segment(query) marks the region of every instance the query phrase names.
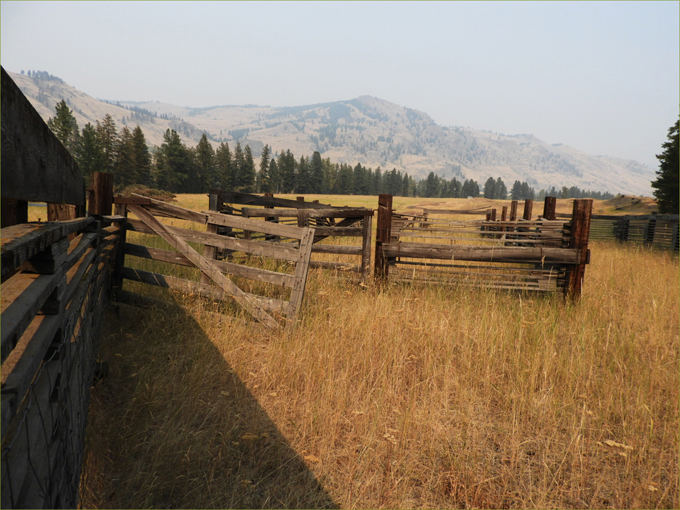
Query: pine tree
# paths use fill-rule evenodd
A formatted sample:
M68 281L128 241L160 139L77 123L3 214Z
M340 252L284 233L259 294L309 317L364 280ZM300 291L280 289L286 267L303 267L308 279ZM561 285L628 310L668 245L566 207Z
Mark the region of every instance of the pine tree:
M176 131L168 129L164 136L164 142L156 153L155 177L156 185L162 189L177 193L184 191L184 184L188 176L189 157L186 148L182 142L180 137Z
M498 177L495 184L495 198L503 200L507 199L507 195L508 193L507 188L505 184L500 177Z
M100 145L98 136L95 128L88 122L83 129L76 159L78 163L79 168L87 183L89 183L92 173L96 171L102 171L104 166L104 155Z
M106 114L101 124L97 121L96 129L98 140L103 156L103 166L99 171L114 173L116 161L117 158L116 151L118 144L117 128L113 119L109 114Z
M243 150L239 142L237 142L233 155L232 159L233 189L236 191L244 191L245 181L243 174L244 161L244 157Z
M56 115L48 120L47 124L59 140L69 151L72 155L76 154L79 141L79 129L74 115L63 98L60 102L55 105Z
M653 192L658 201L659 212L663 213L678 214L680 210L679 199L679 121L677 121L668 131L668 141L662 144L663 152L656 156L660 163L657 173L657 179L651 184L655 191Z
M270 150L268 145L265 145L262 150L261 155L260 162L260 166L257 177L257 188L258 192L265 193L269 193L272 189L270 181L269 171L270 163Z
M138 182L137 169L134 157L134 150L132 140L132 134L126 125L121 131L120 135L117 140L117 145L115 153L116 157L114 169L114 185L125 187L131 184Z
M513 184L511 191L511 199L514 200L518 200L522 199L522 184L519 180L515 180Z
M309 193L319 194L324 193L325 189L324 182L324 174L322 161L320 153L318 151L314 151L311 159L310 180Z
M216 176L215 153L204 132L195 150L196 180L194 188L198 193L203 193L214 187L216 180Z
M271 193L281 193L281 177L277 162L275 158L271 158L269 165L269 184Z
M309 161L302 155L298 164L298 165L295 183L295 192L301 194L310 193L310 174Z
M296 161L294 156L288 149L285 153L282 151L279 157L279 168L282 178L282 193L291 193L295 190L296 168Z
M489 199L495 199L496 197L496 182L492 177L488 177L490 178L486 181L484 188L484 198Z
M234 185L233 164L230 150L228 144L222 141L216 152L216 167L217 181L216 186L223 190L231 190Z
M132 132L132 144L133 156L137 171L137 183L147 186L151 186L151 158L146 140L143 132L140 126L138 124Z
M433 173L435 172L430 172L427 177L425 191L425 197L438 197L439 193L439 187L438 176Z
M242 177L243 187L242 191L249 193L254 192L256 175L255 165L251 149L249 145L246 145L244 151L244 164L242 168Z

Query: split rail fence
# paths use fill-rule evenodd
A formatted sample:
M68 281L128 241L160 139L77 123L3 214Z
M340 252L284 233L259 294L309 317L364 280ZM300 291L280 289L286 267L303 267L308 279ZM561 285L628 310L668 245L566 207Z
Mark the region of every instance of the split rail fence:
M485 219L462 220L452 216L460 211L429 210L421 215L401 214L392 210L392 195L379 195L375 264L375 276L382 280L481 286L489 288L560 292L575 297L581 296L581 284L590 255L588 245L592 200L575 200L572 219L568 221L555 219L556 198L546 197L543 216L533 219L533 201L526 200L522 219L517 216L518 202L513 201L510 208L504 207L499 218L494 210L487 211ZM467 211L468 214L478 214L482 211Z
M305 201L303 196L293 200L276 198L269 194L262 196L250 194L212 190L210 197L210 209L228 215L239 214L247 218L262 218L266 221L313 228L315 232L311 254L319 254L327 260L311 259L310 267L331 269L359 273L364 280L370 271L372 223L374 210L366 208L340 207ZM341 244L329 244L327 238L361 238L361 245ZM357 263L340 262L336 260L329 260L329 255L353 256L358 259ZM218 232L224 235L238 235L220 228ZM241 235L250 240L253 234L247 231ZM267 240L279 241L278 239L267 236ZM245 206L238 209L234 205Z

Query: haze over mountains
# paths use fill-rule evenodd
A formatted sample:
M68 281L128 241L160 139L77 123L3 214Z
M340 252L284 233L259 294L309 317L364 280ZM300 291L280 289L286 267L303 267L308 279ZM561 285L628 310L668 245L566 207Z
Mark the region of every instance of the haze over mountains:
M266 143L275 152L288 149L297 156L310 156L315 150L333 162L354 164L359 163L367 167L405 171L412 176L424 179L430 171L448 179L454 176L460 180L472 178L483 184L488 177L500 177L510 186L516 180L525 181L537 190L563 186L617 193L651 196L650 182L655 178L655 171L635 161L606 156L592 156L565 145L547 143L529 134L508 135L459 127L439 126L425 113L369 96L321 104L289 107L246 106L219 106L204 108L181 107L159 102L103 101L96 99L52 76L34 77L8 72L45 120L55 115L55 103L65 99L73 111L81 129L88 122L94 124L108 112L119 127L140 125L149 143L159 146L167 129L175 129L187 145L195 146L204 131L215 147L224 141L233 149L236 143L249 144L256 158Z

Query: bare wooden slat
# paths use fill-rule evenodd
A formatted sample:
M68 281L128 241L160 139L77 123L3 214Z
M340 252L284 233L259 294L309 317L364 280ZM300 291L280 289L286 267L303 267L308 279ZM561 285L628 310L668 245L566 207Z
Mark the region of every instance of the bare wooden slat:
M346 263L327 261L316 261L312 260L310 263L310 267L315 268L330 269L342 271L358 272L362 272L361 266L356 264Z
M294 319L297 315L301 306L308 274L311 252L313 245L314 230L307 227L300 242L299 255L296 265L295 274L295 282L291 294L289 305L287 312L288 316L294 320L288 321L288 329L292 328L296 325Z
M224 275L220 271L211 261L205 259L178 236L172 234L166 227L140 206L134 205L130 205L128 209L136 215L148 226L175 248L179 251L221 287L226 293L230 295L242 306L257 319L267 327L275 329L279 328L278 323L259 306L246 296L244 292L235 285Z
M231 215L228 215L207 211L208 217L208 223L240 229L247 230L297 239L301 239L302 232L300 227L239 217Z
M222 202L226 203L246 205L253 205L277 207L287 207L313 209L334 208L330 205L310 202L300 201L270 197L265 197L257 195L245 193L235 192L220 191L221 198Z
M122 272L124 278L130 280L183 292L193 293L211 299L226 301L234 297L230 294L225 292L222 288L210 285L142 270L125 267ZM242 294L255 303L260 307L270 312L280 312L285 313L288 303L287 301L250 294L245 292Z
M59 222L20 224L1 229L2 243L2 275L4 276L32 257L43 251L60 239L72 233L85 229L95 220L92 216L68 221Z
M360 219L367 215L372 216L373 210L365 208L329 208L327 209L305 209L305 216L309 218L348 218L353 217ZM296 218L300 209L267 209L243 208L243 213L247 212L249 217L291 217Z
M453 246L412 243L395 243L383 245L383 251L390 257L405 257L477 261L500 262L542 261L546 263L558 263L573 264L580 263L586 256L577 249L538 247L489 247Z
M323 245L315 244L312 249L312 253L325 253L347 255L363 255L362 247L358 246L336 245Z
M315 235L319 236L330 237L363 237L363 227L341 227L337 226L335 227L314 227Z
M224 272L232 275L249 279L277 285L281 285L288 288L292 288L294 279L292 275L236 264L224 261L214 260L214 264ZM125 243L123 249L126 254L143 258L186 266L195 267L189 260L180 253L133 244Z
M225 249L229 249L235 251L241 251L257 255L267 256L278 259L290 261L297 261L297 249L290 244L269 242L265 241L251 241L213 234L205 233L183 228L166 226L167 230L174 235L181 237L189 242L194 242ZM142 233L151 234L155 234L154 231L139 220L128 220L128 224L131 230Z
M154 213L160 212L169 217L173 217L179 219L196 222L200 224L204 224L207 222L207 218L205 214L177 206L158 200L142 196L137 194L133 194L133 198L146 198L151 203L147 206L143 206ZM133 206L138 204L129 204Z

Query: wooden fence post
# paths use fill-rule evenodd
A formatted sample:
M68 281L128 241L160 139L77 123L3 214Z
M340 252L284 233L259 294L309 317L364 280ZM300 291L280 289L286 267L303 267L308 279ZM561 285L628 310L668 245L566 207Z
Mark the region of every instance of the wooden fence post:
M220 191L211 189L209 196L209 210L212 211L219 212L222 204ZM205 259L215 260L217 257L217 248L210 246L204 245L202 254ZM207 223L207 233L213 234L217 234L219 229L218 225ZM201 284L208 284L212 281L207 275L201 272L199 280Z
M379 194L378 215L376 229L376 239L375 262L374 275L377 280L384 281L388 278L389 268L386 259L383 254L382 245L390 243L391 231L392 207L393 197L389 194Z
M526 199L524 204L523 219L529 221L532 219L533 209L533 200L531 199Z
M125 252L124 245L126 242L126 236L127 226L122 223L119 238L118 248L114 264L112 279L112 286L111 291L118 290L123 290L123 283L122 270L125 265ZM128 217L127 206L126 204L115 204L114 209L114 214L126 217Z
M302 212L304 208L304 196L299 196L295 198L299 203L301 202L303 203L298 205L298 227L305 227L306 219L306 215Z
M588 243L592 209L593 199L579 199L574 201L571 224L571 231L569 248L578 248L581 255L581 263L568 266L566 272L564 289L565 295L573 299L580 299L583 277L584 279L585 266L589 261L589 256Z
M517 200L513 200L511 203L510 214L509 221L515 221L517 220L517 216L518 202Z
M556 197L551 197L545 196L543 218L547 220L556 220Z
M102 216L111 215L112 211L113 197L113 175L105 172L93 172L93 192L90 198L89 211L89 215L100 215Z
M366 280L370 267L371 236L372 226L372 215L365 215L363 218L362 245L361 277L362 282Z
M657 219L656 220L657 213L656 211L652 213L652 217L648 219L647 225L645 227L645 239L644 244L650 246L653 244L655 235Z
M28 223L28 201L22 200L17 200L3 197L0 201L1 205L1 227L3 228L17 224Z

